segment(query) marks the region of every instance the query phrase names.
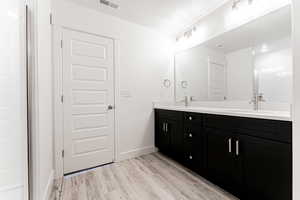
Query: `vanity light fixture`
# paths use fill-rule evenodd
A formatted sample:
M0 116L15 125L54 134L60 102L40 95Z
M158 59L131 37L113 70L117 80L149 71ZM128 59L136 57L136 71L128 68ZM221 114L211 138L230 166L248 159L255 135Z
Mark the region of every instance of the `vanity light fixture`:
M232 9L233 10L237 9L239 5L242 1L243 0L233 0ZM252 4L254 0L248 0L248 5L252 5Z
M190 38L193 34L193 33L197 31L197 26L194 26L188 30L185 32L184 32L183 36L186 38Z
M233 10L238 8L238 4L242 1L240 0L233 0L232 8Z
M265 53L269 51L269 48L267 44L263 44L260 51L262 52L260 53Z
M221 44L216 45L217 48L221 48L225 47Z
M100 4L105 5L103 6L107 6L114 9L119 9L119 5L115 3L110 1L111 0L100 0Z

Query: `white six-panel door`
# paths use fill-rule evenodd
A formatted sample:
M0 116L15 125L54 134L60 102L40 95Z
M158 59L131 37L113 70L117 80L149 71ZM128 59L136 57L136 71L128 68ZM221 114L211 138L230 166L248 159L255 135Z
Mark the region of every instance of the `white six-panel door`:
M114 104L114 61L113 40L106 38L84 33L68 30L63 30L63 78L64 132L64 172L65 174L98 166L112 162L114 158L114 110L109 106Z
M223 101L226 97L226 65L213 62L209 62L209 100L214 101Z

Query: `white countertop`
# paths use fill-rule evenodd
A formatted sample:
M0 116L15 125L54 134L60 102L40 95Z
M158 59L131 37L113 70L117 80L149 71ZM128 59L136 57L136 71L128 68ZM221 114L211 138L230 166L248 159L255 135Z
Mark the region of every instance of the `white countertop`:
M168 105L154 105L155 110L156 109L160 109L177 111L190 112L207 114L224 115L229 116L244 117L251 118L266 119L275 120L288 121L292 121L292 118L290 112L286 111L261 110L256 111L250 109L222 108L204 107L192 106L184 107L186 106Z

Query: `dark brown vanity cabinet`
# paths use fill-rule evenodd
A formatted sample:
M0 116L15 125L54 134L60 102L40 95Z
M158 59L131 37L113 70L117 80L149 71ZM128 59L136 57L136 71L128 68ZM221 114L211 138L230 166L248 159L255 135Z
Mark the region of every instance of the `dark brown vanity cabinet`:
M183 142L184 146L184 165L197 172L200 174L204 174L204 167L205 163L204 162L205 159L203 159L205 155L204 152L204 147L205 141L204 143L205 136L204 138L203 123L203 119L202 115L191 113L184 113L183 128L183 132L184 138Z
M160 111L155 113L156 122L155 125L156 134L155 135L155 144L158 149L162 152L178 161L182 161L184 156L184 152L183 137L182 128L183 124L182 123L182 119L183 115L182 112L170 111Z
M207 178L214 183L218 185L224 189L238 197L242 196L241 195L241 170L240 163L238 157L238 148L236 148L237 141L234 133L230 131L214 129L210 128L205 129L206 134L207 150L207 163L206 168L207 174Z
M292 200L292 195L292 123L283 121L257 119L205 114L180 112L163 110L155 110L155 116L156 132L155 137L156 145L159 150L185 165L207 179L243 200L263 199L266 200ZM166 129L165 123L169 124Z
M262 139L250 136L241 135L239 139L240 139L241 151L241 160L242 166L245 191L244 198L246 200L250 200L257 199L258 195L261 199L272 200L280 200L284 199L291 200L292 198L292 151L291 146L292 145L280 142Z

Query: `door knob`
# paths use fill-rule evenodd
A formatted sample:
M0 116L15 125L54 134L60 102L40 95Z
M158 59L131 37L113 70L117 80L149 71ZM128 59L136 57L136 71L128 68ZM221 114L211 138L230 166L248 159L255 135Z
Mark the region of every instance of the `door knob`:
M115 107L112 105L108 105L108 110L113 110Z

